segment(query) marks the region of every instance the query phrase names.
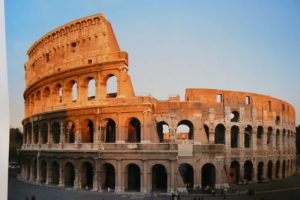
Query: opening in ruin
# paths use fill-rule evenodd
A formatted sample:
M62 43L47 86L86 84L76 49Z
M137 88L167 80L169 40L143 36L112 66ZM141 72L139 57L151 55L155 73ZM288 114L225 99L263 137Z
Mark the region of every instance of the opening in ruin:
M176 139L183 139L192 140L193 138L193 125L190 121L186 120L183 120L179 122L177 126L176 133Z
M107 98L113 98L117 97L118 93L118 89L117 86L118 88L117 80L116 76L112 75L109 75L107 81L106 85L107 89Z
M282 144L284 148L286 145L286 131L287 130L283 129L282 138Z
M95 99L96 89L96 82L94 78L88 78L88 100L92 100Z
M275 123L278 127L280 124L280 117L278 116L276 116Z
M157 164L152 167L152 191L155 192L167 192L167 174L166 170L164 166L159 164Z
M93 182L94 170L92 164L88 162L84 162L82 165L81 176L82 177L81 182L82 189L87 189L89 190L93 188Z
M232 184L237 184L239 182L240 176L240 166L238 162L237 161L233 161L231 164L229 174L230 172L229 183Z
M72 85L72 102L76 102L78 97L78 86L76 82L74 81Z
M127 191L135 191L139 192L140 190L140 168L135 164L129 164L127 167L128 176L127 177Z
M272 139L273 135L273 131L272 127L270 127L268 128L267 139L267 144L272 144L273 140Z
M131 143L137 143L141 142L141 124L139 120L135 118L131 118L128 125L128 142Z
M82 139L81 137L82 143L93 143L94 141L94 125L92 121L88 119L84 120L82 128Z
M46 87L43 92L43 103L44 101L43 107L46 107L50 105L50 89L47 87Z
M246 96L245 99L245 103L246 105L250 105L251 104L251 100L250 96Z
M45 56L46 58L46 62L49 62L50 60L50 54L48 53L47 52Z
M27 160L26 162L26 166L27 172L26 170L26 175L25 179L28 180L30 179L31 169L31 167L30 160Z
M263 147L263 133L264 131L262 126L258 126L257 131L257 148L259 149Z
M32 125L31 124L32 123L28 124L27 133L27 138L28 136L27 140L27 144L31 144L32 142Z
M201 184L202 188L206 188L207 186L211 187L215 187L216 170L215 169L214 165L213 165L209 163L208 163L203 166L201 172L202 170L201 175Z
M66 143L74 143L75 141L75 125L72 121L68 121L67 124L67 128L65 137L66 137L65 139Z
M47 165L46 161L43 160L41 163L40 168L40 182L42 183L46 183L47 175Z
M268 101L268 109L270 113L272 110L272 102L270 101Z
M34 126L34 138L33 136L34 140L34 144L37 144L39 140L39 126L40 125L36 124Z
M115 120L109 119L108 120L106 127L106 135L105 142L108 143L115 143L116 141L116 125L114 121Z
M238 111L234 111L230 114L230 118L231 122L239 122L240 118L240 115Z
M285 178L286 176L286 162L284 159L282 166L282 178Z
M71 45L71 52L74 53L76 49L77 43L76 42L72 42Z
M275 175L276 179L278 179L280 175L280 162L281 161L277 160L276 165L276 174Z
M194 172L193 168L190 164L184 163L179 166L179 172L181 176L182 180L184 184L187 188L188 191L190 189L188 188L193 188L194 184Z
M48 124L46 123L44 123L41 128L41 132L42 142L41 140L42 144L46 144L48 141Z
M204 128L204 129L207 139L208 144L210 140L209 139L209 128L205 123Z
M259 181L263 179L264 177L264 166L263 162L259 162L257 172L257 180Z
M253 130L251 126L249 125L247 125L246 129L245 127L244 140L244 147L246 148L250 148L252 145L252 136Z
M286 105L282 104L282 111L285 111L285 106Z
M59 183L59 164L55 161L51 163L51 169L50 167L51 171L51 184L56 185L60 184Z
M247 160L244 165L244 179L248 181L252 181L253 173L253 165L251 161L249 160Z
M225 144L225 128L223 124L218 124L215 129L215 144Z
M57 84L54 89L54 90L53 94L55 98L55 102L61 103L63 100L63 89L61 84Z
M58 122L54 122L52 125L51 129L52 131L52 135L53 143L59 143L60 141L60 133L61 135L60 130L60 124Z
M107 163L103 165L103 178L104 182L103 186L104 186L103 188L107 190L108 190L108 187L111 191L111 189L115 189L115 169L112 164Z
M74 167L72 163L69 162L65 164L64 173L64 185L67 187L74 187L75 175L75 171Z
M280 131L278 128L276 131L276 148L280 148Z
M231 131L231 148L235 148L239 147L239 127L237 126L232 126Z
M169 136L170 138L169 131L169 127L167 123L163 121L159 122L157 124L157 132L159 140L160 143L169 141Z
M35 96L35 100L36 104L35 102L35 108L36 110L40 110L41 102L41 93L42 92L38 91Z
M32 176L32 180L34 180L35 182L37 175L37 159L36 158L32 160L32 173L33 171Z
M272 180L273 178L273 163L274 162L270 161L268 163L268 179Z
M216 98L217 103L222 103L223 99L223 98L222 94L218 94L217 93Z

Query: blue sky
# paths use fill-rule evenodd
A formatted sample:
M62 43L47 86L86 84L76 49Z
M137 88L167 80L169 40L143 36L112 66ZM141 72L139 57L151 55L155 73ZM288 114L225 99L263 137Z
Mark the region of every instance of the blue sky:
M183 100L185 88L216 88L221 89L253 92L269 95L290 102L296 109L298 116L300 112L300 15L300 1L294 0L231 0L227 1L207 0L101 0L5 0L8 66L8 72L11 121L11 126L20 126L24 113L24 101L22 96L25 87L24 72L23 66L27 59L26 51L36 40L51 30L72 20L97 13L103 13L111 23L121 48L129 53L129 68L136 95L151 95L159 99L167 99L169 95L180 94ZM300 124L299 116L296 123Z

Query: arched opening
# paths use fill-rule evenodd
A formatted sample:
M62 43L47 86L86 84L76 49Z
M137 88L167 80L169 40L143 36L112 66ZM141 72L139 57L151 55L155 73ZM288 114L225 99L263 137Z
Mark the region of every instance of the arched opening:
M44 123L41 128L41 132L42 142L41 140L42 144L46 144L48 141L48 124L46 123Z
M273 163L274 162L270 161L268 163L268 179L272 180L273 178Z
M88 162L84 162L82 165L81 176L82 180L81 178L81 185L83 189L89 190L93 188L93 184L94 170L92 164Z
M253 130L251 126L249 125L247 125L245 129L244 138L244 144L245 148L250 148L252 145L252 136Z
M42 92L38 91L35 96L35 109L36 111L40 111L41 101L41 93Z
M157 133L159 138L159 142L168 142L169 140L169 126L166 122L162 121L158 123L157 124Z
M116 141L116 125L114 121L115 120L109 119L108 119L106 127L106 133L105 142L108 143L115 143Z
M47 175L47 165L46 161L43 160L41 163L40 168L40 182L42 183L46 183Z
M43 106L44 108L50 105L50 90L47 86L43 91L43 97L42 95L43 102Z
M108 77L106 85L107 87L107 98L113 98L117 97L118 93L118 89L117 78L113 75L109 75L109 79Z
M74 81L72 81L71 85L72 83L72 102L76 102L78 98L78 86L76 82Z
M209 135L209 128L205 123L204 128L204 129L207 139L208 144L210 140Z
M74 165L72 163L68 162L65 164L64 173L64 185L67 187L74 187L75 176L75 172Z
M259 162L258 166L257 179L259 181L263 179L264 177L264 166L263 162Z
M268 145L272 145L272 141L273 143L272 139L273 131L272 127L270 127L268 128L267 139L267 143Z
M140 121L136 118L131 118L128 125L128 142L131 143L137 143L141 142L141 125Z
M90 77L89 79L88 77L88 100L92 100L95 99L96 93L96 83L95 79Z
M238 111L234 111L230 114L230 118L231 122L239 122L240 118L240 115Z
M235 148L239 147L239 127L237 126L232 126L231 129L231 148Z
M59 175L60 177L59 172L59 164L55 161L51 163L51 184L56 185L60 184L59 183Z
M231 164L230 168L230 172L229 183L232 184L237 184L239 182L240 176L240 166L238 162L237 161L233 161Z
M34 138L33 136L34 140L34 144L37 144L39 140L39 126L40 125L36 124L34 126Z
M276 179L279 179L280 173L280 162L281 161L277 160L276 165L276 171L275 175Z
M215 144L225 144L225 126L222 124L218 124L215 129Z
M35 181L37 176L37 159L33 159L32 164L32 180Z
M275 123L278 127L280 124L280 117L278 116L276 116Z
M282 166L282 178L285 178L286 176L286 162L284 159Z
M84 119L82 130L82 139L81 137L82 143L93 143L94 139L94 125L92 121L88 119L86 119L85 121Z
M286 146L286 131L287 130L283 129L282 138L282 145L284 149Z
M30 122L28 125L27 134L27 138L28 136L27 140L27 144L31 144L32 142L32 125Z
M276 131L276 148L280 148L280 131L278 128Z
M216 171L214 165L213 165L209 163L205 164L202 168L201 178L201 182L202 188L210 187L214 188L215 186Z
M63 89L61 84L57 84L54 89L53 91L53 95L55 99L54 101L58 103L62 103L63 99Z
M60 133L61 135L60 130L60 124L58 122L54 122L52 125L51 129L52 131L52 135L53 143L59 143L60 141Z
M135 164L129 164L127 167L128 176L127 177L127 190L130 191L140 191L140 168Z
M27 169L25 178L26 180L30 180L31 169L31 165L30 160L27 160L26 163L26 169Z
M247 160L244 165L244 179L248 181L252 181L253 173L253 165L251 161L249 160Z
M194 132L193 124L188 120L183 120L179 122L177 126L176 133L176 138L179 139L184 139L193 140L193 135L194 137L193 130Z
M167 192L167 172L164 166L159 164L157 164L152 167L152 191L155 192Z
M103 165L103 170L102 174L103 178L103 182L102 184L103 188L109 191L112 189L113 191L115 188L115 169L112 164L107 163Z
M193 168L190 164L184 163L179 166L179 172L183 181L183 182L187 188L186 188L189 192L191 188L194 188L194 172Z
M68 121L67 124L65 139L66 143L74 143L75 141L75 125L72 121Z
M259 149L263 147L263 135L264 131L262 126L258 126L257 131L257 148Z

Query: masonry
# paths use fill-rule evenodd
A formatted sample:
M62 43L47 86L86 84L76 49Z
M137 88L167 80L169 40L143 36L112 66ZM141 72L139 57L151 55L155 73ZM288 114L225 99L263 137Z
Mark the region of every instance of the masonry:
M186 89L185 100L181 102L178 95L162 101L149 96L136 96L128 71L128 54L120 49L110 24L101 13L70 22L51 31L35 42L27 52L29 59L25 65L26 79L25 99L24 138L21 154L21 178L27 181L77 189L100 191L114 190L118 192L134 191L139 192L172 192L176 190L184 191L188 187L227 187L242 181L250 181L255 182L266 179L281 179L295 174L296 169L295 122L295 109L288 103L272 97L253 93L206 89Z

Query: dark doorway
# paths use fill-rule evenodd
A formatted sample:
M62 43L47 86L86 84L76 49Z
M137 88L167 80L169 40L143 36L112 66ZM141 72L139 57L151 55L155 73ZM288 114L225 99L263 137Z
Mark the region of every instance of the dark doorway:
M232 126L231 131L231 148L237 148L239 145L239 127L237 126Z
M244 179L248 181L252 181L253 173L253 165L251 161L249 160L245 162L244 167Z
M133 118L129 121L128 128L128 142L131 143L137 143L141 142L141 124L139 120L135 118Z
M109 119L108 120L106 127L106 141L104 142L109 143L115 143L116 141L116 125L114 121L115 120Z
M155 192L167 192L167 174L166 170L164 166L159 164L157 164L152 167L152 191Z
M230 172L229 183L232 184L237 184L239 182L240 174L240 166L238 162L237 161L233 161L231 164L230 168Z
M202 174L201 172L202 176L201 181L202 188L205 188L206 186L213 187L215 186L215 182L216 172L214 165L213 165L209 163L207 164L205 164L202 168Z
M129 164L131 165L128 165L128 191L138 191L139 193L140 189L140 169L137 165L133 164Z
M74 187L75 176L75 172L73 164L68 162L65 166L64 173L64 185L67 187Z
M105 175L104 180L105 178L104 184L104 188L106 189L110 188L111 189L115 189L115 170L113 166L114 165L112 165L108 163L107 163L105 164L104 165L104 173Z
M82 178L82 188L85 189L89 189L89 190L93 188L93 184L94 170L92 164L88 162L84 162L86 163L83 163L82 168L82 174L81 172Z
M276 163L276 174L275 175L276 179L278 179L280 175L280 163L279 159Z
M59 176L60 178L59 169L59 164L56 162L52 162L51 167L51 184L56 185L60 184L59 183Z
M263 162L259 162L258 166L257 177L258 182L259 181L263 179L264 177L264 166Z
M268 164L268 179L271 179L269 180L273 179L273 165L272 161L269 161Z
M40 182L42 183L46 183L47 173L47 165L46 161L43 160L41 163L40 168Z
M179 172L184 183L186 187L189 187L187 188L189 191L189 188L193 188L194 184L194 172L193 168L190 164L184 163L179 166Z

